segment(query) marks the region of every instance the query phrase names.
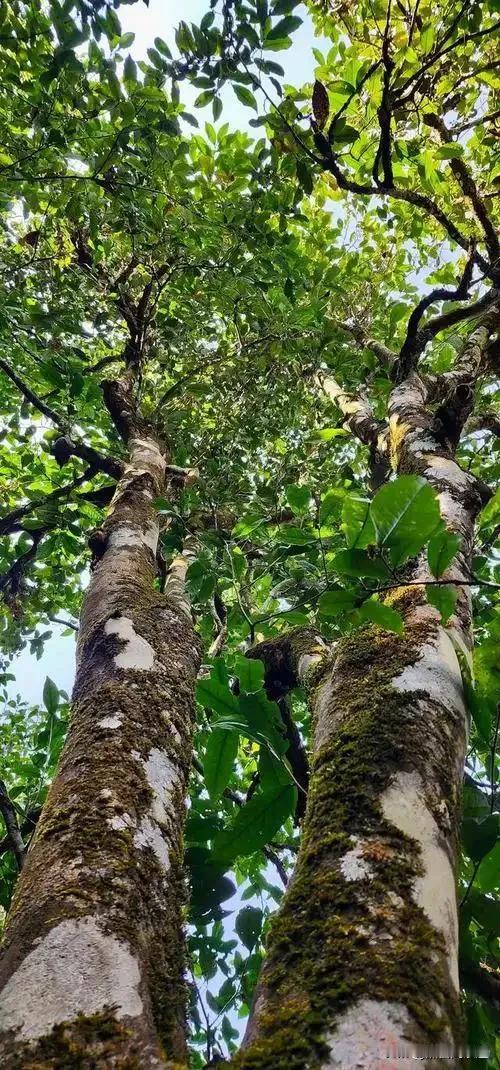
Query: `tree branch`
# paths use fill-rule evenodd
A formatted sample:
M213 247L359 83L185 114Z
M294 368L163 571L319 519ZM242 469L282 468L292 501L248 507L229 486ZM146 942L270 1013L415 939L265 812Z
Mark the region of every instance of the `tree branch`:
M465 196L469 199L475 214L483 230L492 268L500 281L500 244L496 230L489 216L484 203L479 193L475 182L464 160L460 157L454 157L449 160L450 168ZM424 117L424 122L439 133L441 140L444 144L457 144L440 116L428 112Z
M471 243L470 252L460 282L454 291L439 286L422 298L410 316L407 327L406 337L394 367L394 377L397 382L402 382L417 365L419 357L427 344L443 326L448 325L448 318L442 316L429 320L423 329L419 329L419 323L426 310L437 301L463 301L467 299L474 266L475 254L475 244ZM467 309L454 311L463 311L466 319Z
M397 358L396 354L382 343L364 333L363 329L356 324L351 325L344 321L337 321L336 324L339 328L352 336L360 347L369 349L374 355L378 357L384 367L390 369L393 365Z
M25 856L25 849L19 826L16 812L8 794L6 786L3 780L0 780L0 811L4 820L10 844L14 853L19 871L23 868Z

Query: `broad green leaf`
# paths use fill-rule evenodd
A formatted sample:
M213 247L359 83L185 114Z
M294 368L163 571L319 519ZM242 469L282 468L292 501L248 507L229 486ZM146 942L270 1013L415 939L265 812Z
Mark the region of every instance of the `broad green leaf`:
M293 510L300 513L307 512L310 500L310 490L308 487L295 484L291 484L286 487L286 499Z
M370 500L355 493L350 493L345 496L342 508L342 529L345 535L348 548L362 549L376 543L376 535L370 508Z
M210 797L213 802L219 798L227 785L233 770L238 748L239 738L238 733L215 729L210 735L207 744L204 762L204 778Z
M240 691L249 694L261 691L263 687L265 670L263 662L257 659L252 658L248 658L242 655L236 655L233 664L233 669L235 674L238 678Z
M254 794L248 803L244 804L238 812L231 826L221 832L214 838L212 846L212 856L215 861L229 863L241 855L248 855L265 846L277 833L286 819L294 812L296 801L296 788L289 785L284 785L270 791Z
M137 67L132 57L129 55L125 58L124 67L124 78L126 82L135 83L137 82Z
M245 106L250 107L257 111L257 103L254 95L247 87L233 83L233 89L236 96Z
M500 935L500 900L491 898L482 894L473 888L469 896L470 902L470 907L473 917L486 929L488 933L496 937Z
M323 593L319 599L318 608L320 615L327 617L336 617L353 610L355 605L356 597L355 592L341 588L336 588Z
M392 565L396 568L409 558L414 556L421 550L435 530L440 521L439 503L434 490L426 480L416 475L403 475L380 488L373 500L370 509L370 513L376 533L378 545L382 548L388 550Z
M478 871L476 880L482 891L491 893L500 890L500 840L498 840L482 861Z
M206 708L210 709L219 714L225 716L230 716L239 712L239 708L238 699L231 693L226 677L226 682L220 679L219 675L213 668L210 676L199 679L196 686L196 693L197 701Z
M357 577L364 577L383 580L387 580L390 575L388 568L380 558L370 556L365 550L355 549L341 551L334 556L332 563L333 569L342 575Z
M441 159L450 159L462 157L464 153L464 149L462 145L455 143L453 144L447 144L440 146L436 149L436 156Z
M284 761L277 758L265 747L261 747L259 758L259 772L260 780L263 791L273 790L279 786L292 783L291 776Z
M404 624L401 615L389 605L372 598L364 602L359 611L360 615L363 620L368 620L373 622L383 629L400 635L404 635Z
M43 701L46 709L50 715L54 715L57 711L59 704L59 690L51 678L47 676L43 688Z
M276 702L270 701L263 690L250 694L242 694L239 698L239 707L241 713L254 733L259 733L261 738L270 744L274 751L279 754L286 750L288 744L284 738L284 731L280 713Z
M323 528L331 525L332 519L337 519L340 515L344 498L344 494L340 489L334 488L330 488L322 498L320 506L320 523Z
M302 19L297 16L286 16L277 23L273 25L271 29L267 32L265 40L266 42L281 40L287 37L302 24Z
M460 537L446 529L436 531L429 541L427 553L429 566L434 577L439 579L443 574L451 563L459 548L461 543Z
M251 906L242 907L238 914L235 923L235 930L245 946L250 951L252 951L259 938L262 927L263 917L262 909Z
M440 584L427 584L426 588L427 600L432 605L441 612L441 619L443 624L447 623L450 617L454 612L458 596L458 592L456 587L452 585Z
M462 830L462 840L465 850L472 861L477 863L487 855L496 844L499 833L499 820L497 814L493 814L481 819L467 818L463 821Z

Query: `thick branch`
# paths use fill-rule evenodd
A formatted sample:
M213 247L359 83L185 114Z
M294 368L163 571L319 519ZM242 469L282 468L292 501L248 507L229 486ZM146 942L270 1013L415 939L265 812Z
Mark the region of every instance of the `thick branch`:
M25 855L25 849L19 826L16 812L8 794L4 781L0 780L0 811L4 820L9 840L16 859L17 864L19 871L23 867Z
M39 508L43 508L48 504L68 495L77 487L87 481L89 477L89 473L87 472L82 475L70 483L56 489L43 497L32 500L13 510L0 519L0 536L9 534L22 529L22 520L31 513Z
M416 367L419 357L427 344L437 332L449 323L450 314L433 318L419 330L419 323L426 310L437 301L463 301L467 299L473 271L476 245L472 243L468 259L458 286L453 291L440 287L434 289L420 301L410 316L408 323L406 336L394 369L394 378L400 382L407 377L410 371ZM464 312L464 319L468 314L468 309L454 311Z
M344 321L335 323L340 329L350 334L361 347L368 349L379 358L383 366L390 369L393 365L396 359L396 354L382 343L364 333L363 329L356 324L350 324Z
M0 367L8 377L16 386L23 395L25 399L57 426L63 429L65 425L61 416L50 407L26 384L5 359L0 358Z
M380 422L375 419L369 406L361 397L346 392L333 378L320 378L321 386L329 398L336 404L343 414L345 424L358 439L366 445L373 446L377 444L382 428Z
M94 469L102 471L118 479L122 471L122 463L103 455L97 450L80 442L74 442L64 434L64 440L67 445L66 455L68 460L71 455L76 456L90 464ZM0 357L0 367L19 390L25 399L59 428L64 432L66 428L66 424L62 416L50 407L17 374L8 362Z

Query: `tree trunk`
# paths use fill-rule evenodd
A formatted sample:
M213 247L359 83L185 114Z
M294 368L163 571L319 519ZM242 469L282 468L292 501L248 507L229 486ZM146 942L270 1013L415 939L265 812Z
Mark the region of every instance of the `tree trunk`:
M182 864L182 837L187 779L191 762L194 691L200 652L186 601L154 590L159 526L153 500L165 487L165 457L152 434L129 427L127 435L129 459L102 529L90 539L97 559L82 609L71 725L58 772L51 789L11 907L0 974L0 1063L5 1070L29 1067L155 1068L186 1061L181 907L185 897Z
M287 651L296 677L308 689L313 725L312 773L302 841L294 876L271 928L266 957L244 1045L232 1064L240 1070L319 1068L326 1070L349 1067L394 1070L417 1054L426 1068L439 1066L438 1055L451 1057L462 1036L459 998L456 875L461 788L468 722L458 656L471 656L470 566L474 521L482 503L478 481L459 467L427 410L427 386L415 373L391 393L389 449L393 468L400 473L423 473L439 493L441 512L448 529L462 536L461 549L444 578L459 584L456 611L445 629L438 613L427 601L423 582L430 579L426 561L418 561L388 599L404 618L403 637L367 626L340 641L331 655L320 654L314 635Z

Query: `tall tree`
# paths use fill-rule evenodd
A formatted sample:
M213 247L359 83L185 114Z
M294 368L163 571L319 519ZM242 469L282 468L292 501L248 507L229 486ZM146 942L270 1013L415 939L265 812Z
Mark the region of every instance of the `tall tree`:
M300 23L292 2L229 4L177 32L178 60L159 37L146 64L120 58L130 43L112 9L29 8L7 5L16 48L6 48L5 159L3 410L10 427L1 456L9 478L9 512L2 518L6 653L28 638L38 653L46 636L37 625L77 614L88 529L93 566L81 613L71 727L47 803L38 815L65 730L65 697L47 680L46 716L11 705L10 738L15 745L0 793L6 831L1 891L7 906L16 866L22 871L6 927L0 1011L4 1065L185 1066L185 967L192 999L192 1066L235 1053L234 1005L251 1012L245 1040L231 1065L254 1068L364 1066L406 1047L434 1066L431 1046L456 1053L465 1036L458 991L465 986L471 1041L493 1045L498 986L498 885L496 598L497 477L499 268L495 189L495 12L474 3L440 10L341 5L315 17L332 44L326 59L318 51L315 85L281 92L282 69L260 52L281 50ZM219 120L224 81L252 109L260 89L271 107L251 122L267 127L259 142L206 123L205 135L182 136L180 122L196 123L164 83L191 77ZM182 829L195 719L194 686L202 651L186 859L191 885L189 961L182 950ZM459 966L456 892L462 779L467 749ZM273 868L285 886L298 848L292 881L272 922ZM231 937L223 906L234 895L236 879L243 899ZM473 675L473 622L479 645ZM19 471L34 473L25 490Z

